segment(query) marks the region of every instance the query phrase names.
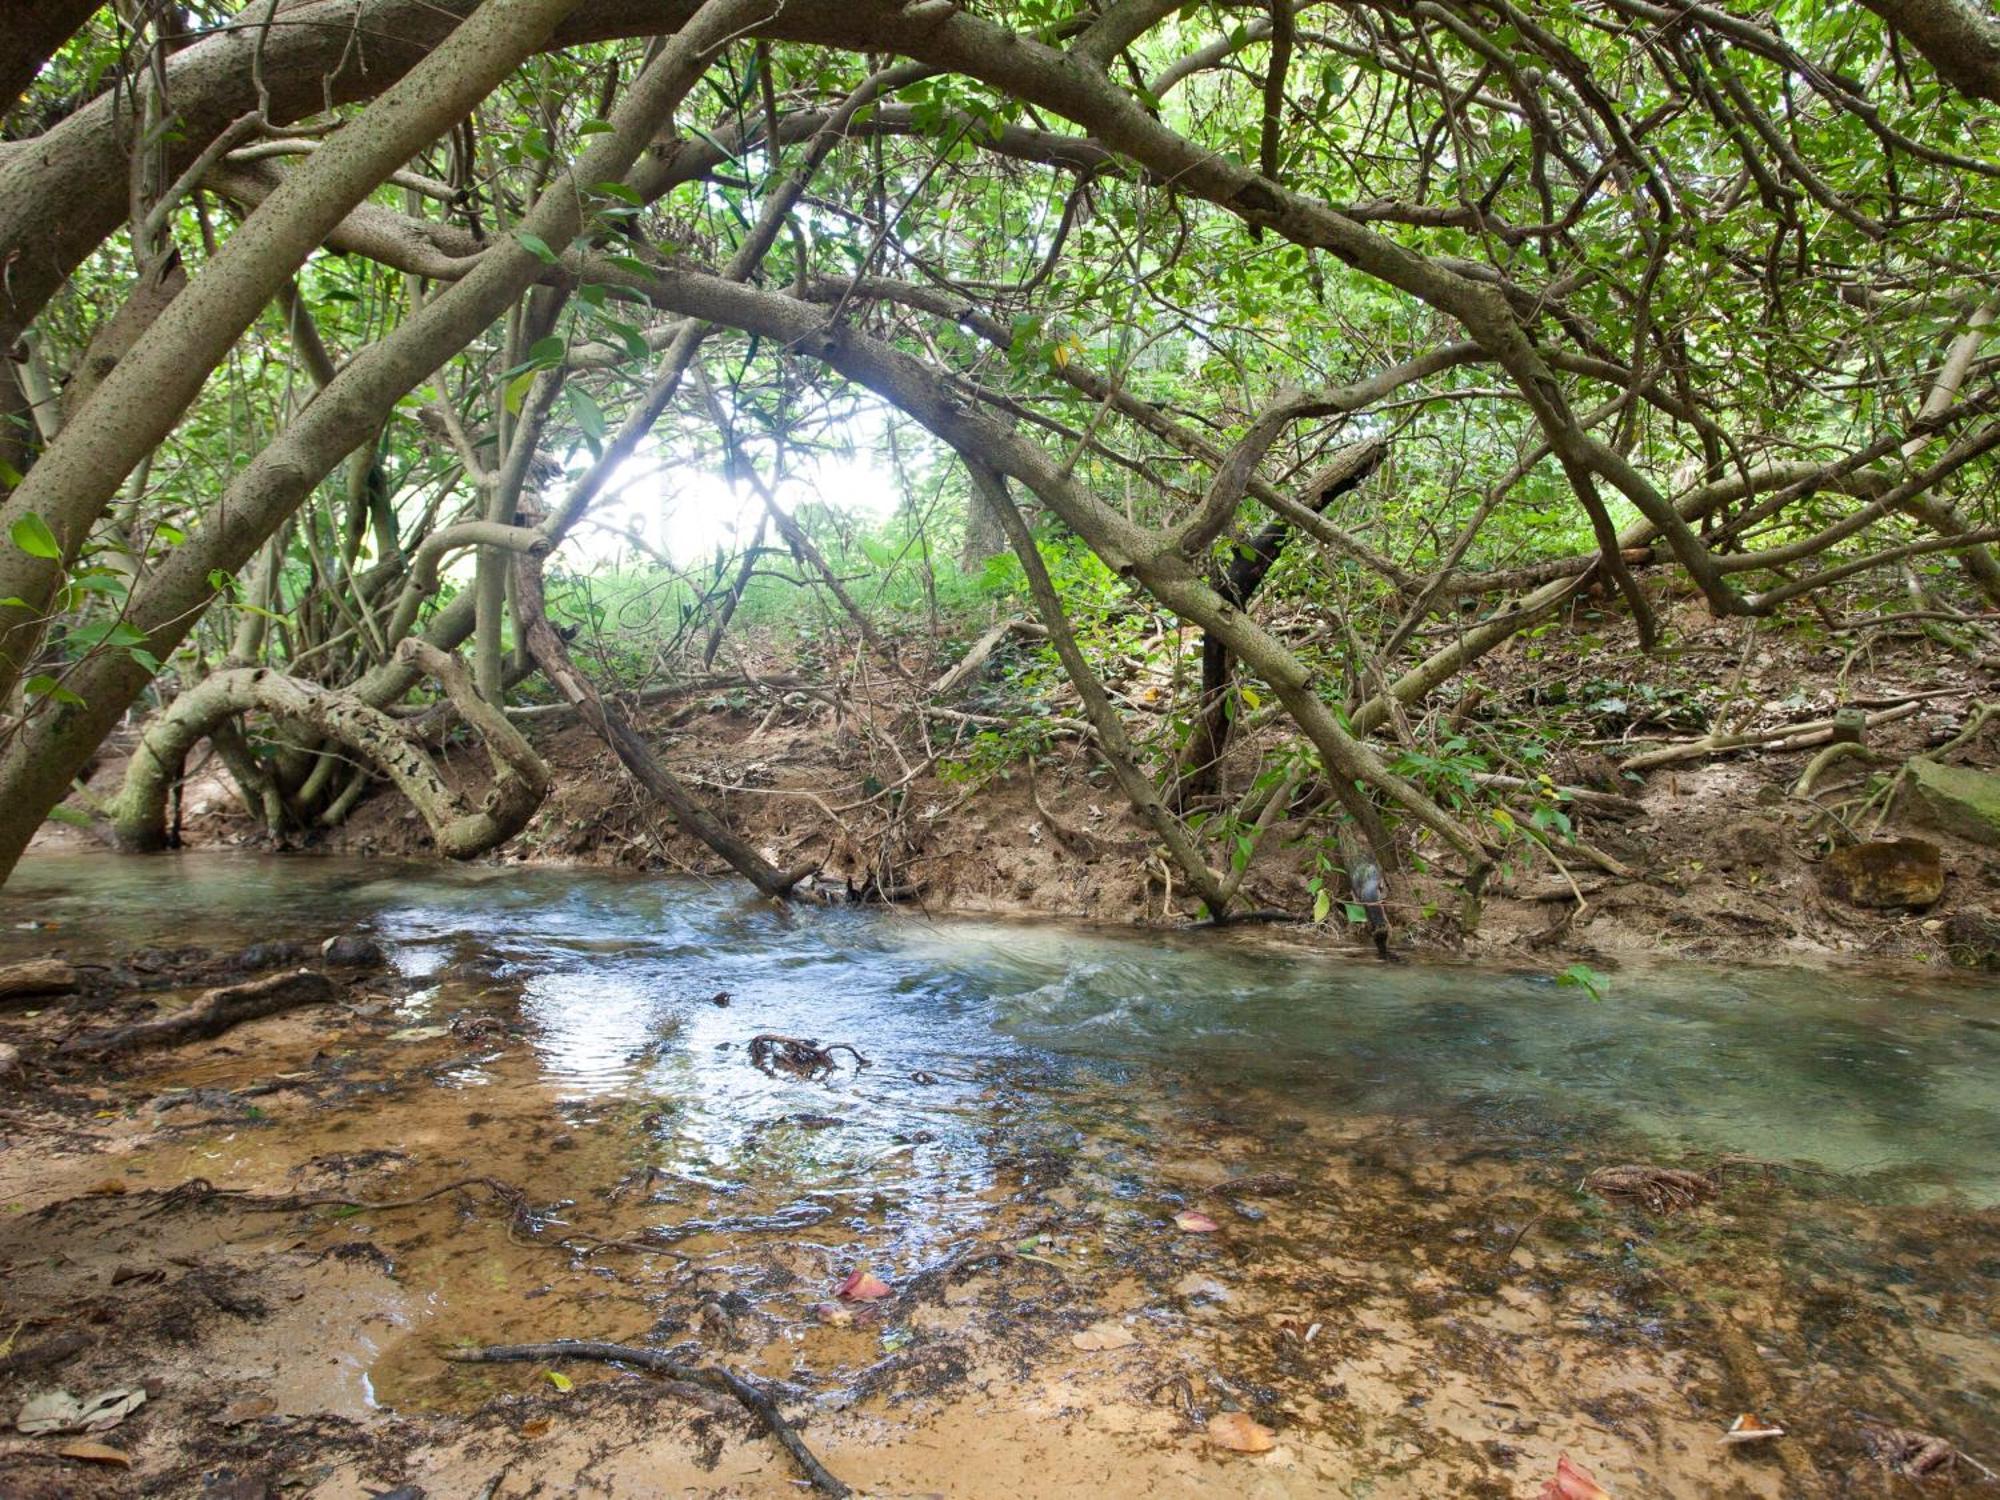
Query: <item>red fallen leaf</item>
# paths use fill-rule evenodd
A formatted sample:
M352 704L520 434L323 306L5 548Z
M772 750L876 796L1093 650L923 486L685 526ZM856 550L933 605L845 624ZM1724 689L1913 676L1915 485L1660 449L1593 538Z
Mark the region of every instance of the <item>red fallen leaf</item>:
M840 1283L835 1293L838 1298L849 1301L873 1301L893 1295L893 1288L864 1269L857 1269Z
M1176 1215L1173 1222L1184 1231L1192 1233L1216 1233L1220 1227L1216 1220L1198 1211L1188 1210Z
M1574 1463L1564 1454L1559 1457L1555 1478L1546 1482L1541 1493L1541 1500L1612 1500L1611 1494L1599 1485L1589 1471Z

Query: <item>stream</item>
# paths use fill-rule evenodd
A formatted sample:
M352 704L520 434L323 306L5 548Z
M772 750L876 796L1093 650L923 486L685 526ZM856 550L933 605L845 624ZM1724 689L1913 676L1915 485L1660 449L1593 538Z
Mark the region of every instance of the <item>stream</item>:
M355 1330L317 1324L331 1351L311 1374L267 1381L299 1409L460 1413L538 1390L533 1372L441 1362L449 1343L571 1336L734 1349L746 1369L851 1403L949 1409L970 1372L1076 1364L1077 1329L1133 1328L1151 1392L1089 1355L1070 1376L1131 1420L1107 1438L1179 1454L1216 1404L1268 1417L1302 1467L1300 1492L1523 1494L1548 1442L1593 1447L1614 1493L1791 1493L1775 1460L1712 1446L1759 1381L1826 1473L1867 1463L1853 1412L1942 1432L1990 1464L2000 1452L2000 1365L1992 1343L2000 1238L2000 989L1939 974L1664 963L1615 969L1602 1000L1544 973L1326 954L1265 934L1175 935L868 909L779 909L730 887L591 871L205 856L29 858L0 896L0 962L51 953L104 963L150 948L232 952L254 942L366 933L389 957L374 996L337 1023L287 1017L124 1068L122 1170L132 1189L158 1193L192 1177L273 1193L340 1181L370 1201L476 1173L506 1180L532 1205L508 1224L466 1200L419 1212L307 1216L321 1250L364 1244L391 1275L354 1287ZM1628 1160L1718 1170L1720 1207L1658 1217L1578 1191L1589 1169ZM752 1065L760 1034L846 1045L819 1077ZM196 1250L296 1254L291 1228L245 1219ZM952 1283L969 1247L1011 1247L1006 1288L958 1296ZM864 1266L910 1297L877 1309L829 1301L833 1284ZM1714 1357L1713 1320L1752 1313L1756 1372ZM913 1356L946 1346L988 1351L940 1375ZM274 1075L299 1081L245 1104L227 1091ZM1193 1211L1212 1229L1177 1233L1173 1215ZM579 1366L578 1383L625 1378Z

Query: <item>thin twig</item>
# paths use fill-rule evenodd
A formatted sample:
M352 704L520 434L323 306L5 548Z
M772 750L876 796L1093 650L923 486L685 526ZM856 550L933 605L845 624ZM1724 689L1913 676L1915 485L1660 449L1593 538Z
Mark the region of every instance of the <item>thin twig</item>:
M567 1340L536 1344L508 1345L445 1352L444 1359L454 1362L559 1362L565 1360L587 1360L634 1365L670 1379L717 1389L731 1395L764 1422L769 1431L792 1456L815 1489L841 1500L852 1492L820 1463L765 1390L724 1366L689 1366L656 1351L607 1342Z

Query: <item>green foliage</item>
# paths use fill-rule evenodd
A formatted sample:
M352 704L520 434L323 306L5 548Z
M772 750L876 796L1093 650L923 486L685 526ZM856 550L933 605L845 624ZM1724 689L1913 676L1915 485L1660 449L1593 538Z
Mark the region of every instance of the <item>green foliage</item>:
M1602 1002L1610 990L1608 977L1584 963L1578 962L1567 967L1556 976L1558 986L1582 990L1589 999L1595 1002Z
M61 545L40 514L29 513L17 520L10 529L10 536L15 546L32 557L59 561L62 555Z

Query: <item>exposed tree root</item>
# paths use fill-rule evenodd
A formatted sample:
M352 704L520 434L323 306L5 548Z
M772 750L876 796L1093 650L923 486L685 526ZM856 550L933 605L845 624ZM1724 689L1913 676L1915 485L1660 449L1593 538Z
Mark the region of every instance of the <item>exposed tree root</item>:
M1836 721L1830 718L1765 731L1737 734L1717 732L1685 744L1669 746L1633 755L1621 764L1624 771L1638 771L1753 747L1769 747L1776 751L1791 751L1825 744L1833 739L1837 729ZM1912 700L1866 717L1865 727L1870 728L1916 714L1920 704Z
M656 1351L600 1341L558 1341L535 1344L494 1346L479 1349L446 1351L442 1357L449 1361L465 1363L592 1361L631 1365L674 1380L718 1390L732 1396L758 1417L797 1463L815 1490L840 1500L852 1492L820 1463L766 1391L724 1366L699 1366L684 1364Z
M209 990L187 1008L97 1036L76 1036L62 1044L58 1052L102 1058L116 1052L176 1044L216 1036L244 1022L335 999L339 991L331 979L318 971L302 969L246 983Z
M306 727L320 737L363 758L388 776L424 819L441 854L454 859L472 859L513 837L540 806L549 788L549 770L518 730L478 695L458 659L419 639L408 639L398 648L397 659L434 677L465 721L480 733L494 772L490 791L476 808L448 783L416 732L351 692L337 691L304 679L253 667L216 672L180 697L152 724L133 756L121 790L108 809L113 835L121 847L153 851L167 846L167 799L187 755L201 738L213 736L243 713L260 710Z

